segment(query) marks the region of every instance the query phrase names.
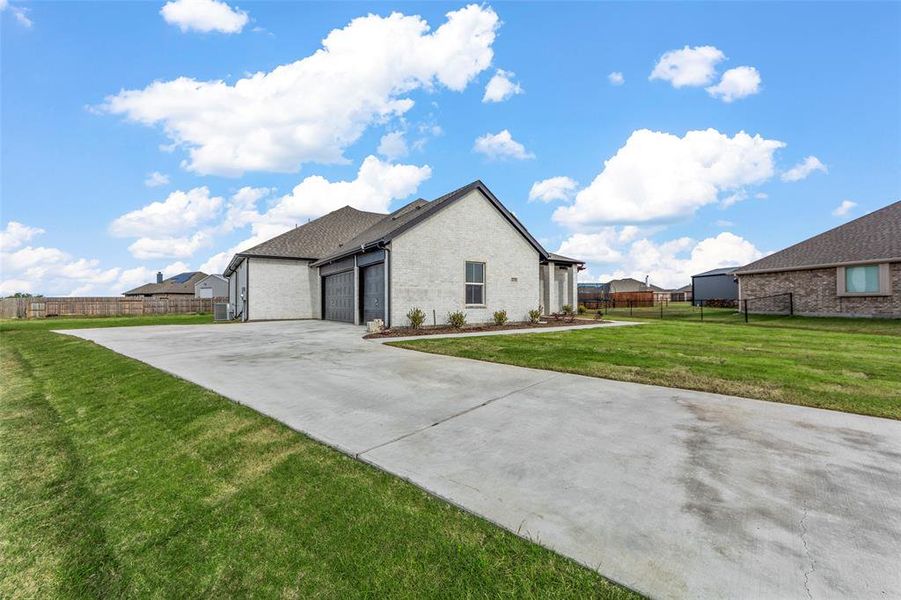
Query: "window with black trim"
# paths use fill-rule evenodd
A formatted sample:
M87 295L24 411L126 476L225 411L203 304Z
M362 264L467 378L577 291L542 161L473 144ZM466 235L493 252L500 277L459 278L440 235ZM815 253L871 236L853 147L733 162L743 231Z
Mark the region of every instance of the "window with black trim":
M479 262L472 262L466 261L466 268L465 303L468 305L485 305L485 263Z

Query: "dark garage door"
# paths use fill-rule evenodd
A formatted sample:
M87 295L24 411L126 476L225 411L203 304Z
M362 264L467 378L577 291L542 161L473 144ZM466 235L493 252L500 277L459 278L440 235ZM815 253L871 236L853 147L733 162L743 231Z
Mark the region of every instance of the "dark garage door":
M354 292L353 270L324 277L324 319L329 320L348 322L353 322Z
M362 284L361 299L363 322L364 323L377 319L384 319L385 282L384 275L384 263L361 268L361 280Z

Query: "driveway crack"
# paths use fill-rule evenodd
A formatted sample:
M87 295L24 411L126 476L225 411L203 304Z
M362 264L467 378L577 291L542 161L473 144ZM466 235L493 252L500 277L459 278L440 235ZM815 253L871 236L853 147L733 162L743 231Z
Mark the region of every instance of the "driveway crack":
M804 506L802 518L800 519L799 526L801 534L800 537L807 557L810 564L809 569L805 569L803 573L804 577L804 587L808 598L812 599L813 597L809 587L810 581L810 577L815 570L816 561L813 558L811 554L807 539L807 527L806 523L808 515L808 509Z
M423 427L408 432L385 442L381 443L359 452L354 455L357 459L367 453L402 440L417 434L421 432L437 426L486 406L490 404L542 384L555 378L560 376L560 373L555 373L538 381L487 400L477 405L465 409L441 419Z

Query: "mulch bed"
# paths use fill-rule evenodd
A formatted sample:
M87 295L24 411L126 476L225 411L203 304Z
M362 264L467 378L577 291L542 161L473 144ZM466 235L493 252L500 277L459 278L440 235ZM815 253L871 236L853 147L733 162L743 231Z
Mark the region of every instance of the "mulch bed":
M502 326L490 324L467 325L460 329L446 325L434 327L425 327L418 329L407 327L390 328L378 333L366 334L363 339L437 335L440 334L473 333L522 329L533 329L538 330L551 327L576 327L608 322L601 320L594 320L590 321L584 320L566 321L560 320L541 321L537 324L522 322L508 323Z

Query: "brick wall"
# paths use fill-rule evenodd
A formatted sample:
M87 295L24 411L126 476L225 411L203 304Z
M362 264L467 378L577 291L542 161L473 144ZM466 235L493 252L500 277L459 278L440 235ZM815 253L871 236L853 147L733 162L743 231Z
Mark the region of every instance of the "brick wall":
M252 320L299 319L320 318L318 269L310 269L308 261L288 259L273 259L253 257L249 259L249 270L250 292L248 300L249 307L248 316Z
M891 296L841 297L837 295L837 271L836 267L798 271L740 275L740 294L743 299L793 292L794 312L799 315L901 317L901 263L890 264ZM784 300L775 300L752 302L749 306L749 312L783 312Z
M467 320L472 323L490 321L495 310L505 309L511 322L526 320L528 311L539 306L538 253L479 191L475 191L394 239L391 244L390 272L391 286L391 324L397 326L407 325L406 313L414 306L422 309L427 315L427 323L431 325L433 309L439 324L445 322L448 312L461 310L467 313ZM486 262L486 307L465 307L465 261Z

